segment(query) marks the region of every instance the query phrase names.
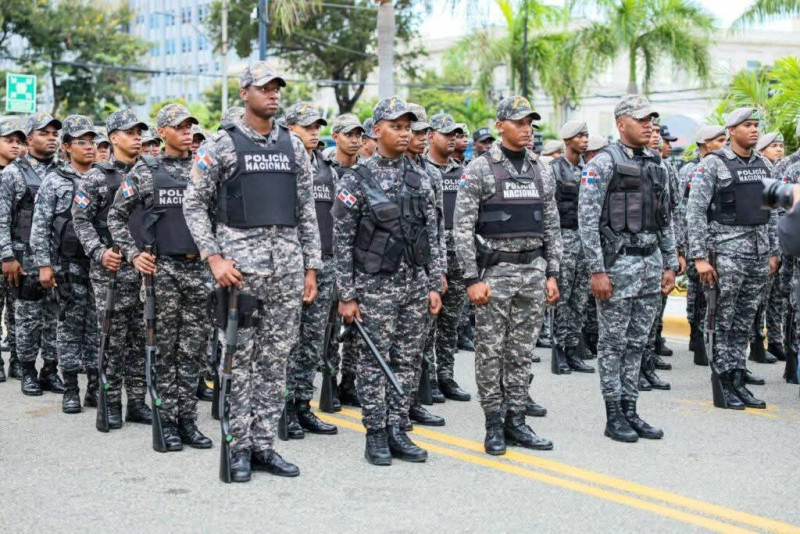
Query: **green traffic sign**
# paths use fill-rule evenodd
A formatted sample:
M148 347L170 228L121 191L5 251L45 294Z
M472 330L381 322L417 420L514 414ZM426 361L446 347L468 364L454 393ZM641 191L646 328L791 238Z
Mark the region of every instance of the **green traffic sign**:
M7 73L6 82L6 104L5 108L6 112L29 113L36 113L36 75L17 74Z

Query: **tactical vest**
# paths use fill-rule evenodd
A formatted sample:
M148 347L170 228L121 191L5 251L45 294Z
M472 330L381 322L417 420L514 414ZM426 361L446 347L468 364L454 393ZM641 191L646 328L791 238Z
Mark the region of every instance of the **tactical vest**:
M639 162L628 157L618 145L614 144L603 149L613 158L613 175L608 187L601 216L601 225L607 226L615 232L623 232L635 234L642 232L652 232L670 226L670 197L667 171L662 167L658 156Z
M71 206L73 205L71 201L69 207L65 210L55 214L53 221L53 232L55 248L59 257L63 260L67 261L84 260L88 259L75 231L73 222ZM72 193L70 199L74 199L76 186L75 180L73 176L59 168L56 172L59 176L68 181L72 184Z
M103 245L109 248L113 245L113 240L107 222L108 213L113 202L117 191L125 178L123 174L117 170L111 162L96 162L93 166L100 169L104 173L107 187L107 193L98 197L98 209L94 219L93 224ZM143 247L142 240L142 208L138 206L131 215L128 224L128 228L139 250Z
M267 148L257 145L233 124L225 128L233 140L237 161L236 172L221 185L218 195L217 220L227 226L242 229L272 226L297 226L297 168L290 132L284 127L276 123L275 127L279 129L277 142Z
M350 171L356 174L365 193L368 213L362 217L358 227L353 255L355 265L369 274L390 274L397 271L403 258L412 266L425 266L431 261L431 247L427 229L426 205L428 201L428 192L421 187L425 177L411 165L407 158L403 156L404 178L395 202L391 201L369 169L363 166L354 166Z
M327 255L333 255L333 218L331 212L334 199L334 193L333 170L331 165L325 161L320 153L316 151L315 156L315 160L313 186L313 191L317 220L320 233L322 254Z
M717 155L731 174L732 183L728 186L714 192L707 214L707 219L724 225L751 226L768 224L771 211L762 209L762 197L764 186L763 179L770 179L770 172L762 158L758 157L752 162L744 162L738 157L729 160L724 151L714 151L710 153Z
M143 155L142 159L148 167L153 177L153 204L148 208L143 209L142 226L142 238L144 246L151 246L156 255L199 255L199 251L190 233L183 214L182 206L185 192L188 182L175 179L158 158Z
M457 166L452 169L448 172L442 172L443 207L445 228L451 230L454 226L454 219L456 200L458 188L458 182L464 171L463 167Z
M20 170L25 181L26 188L23 197L19 200L14 208L11 233L13 240L29 243L31 231L35 198L42 181L40 177L33 168L30 162L25 157L20 157L13 162Z
M528 160L529 165L525 175L510 174L501 162L495 162L487 152L482 157L486 158L495 180L495 194L481 205L476 232L484 238L506 238L533 237L542 238L544 234L543 214L544 206L541 196L543 192L543 184L539 167L535 162Z
M575 181L571 175L573 171L563 156L553 160L550 164L554 174L556 187L555 197L560 217L560 224L561 228L576 230L578 226L579 183Z

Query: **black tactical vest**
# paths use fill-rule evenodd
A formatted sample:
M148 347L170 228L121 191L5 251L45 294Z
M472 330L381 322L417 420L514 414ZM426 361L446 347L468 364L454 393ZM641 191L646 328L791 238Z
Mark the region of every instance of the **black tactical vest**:
M512 174L499 162L494 162L487 152L482 156L487 160L495 180L495 194L481 205L476 233L483 237L500 238L535 237L542 238L544 234L543 216L544 206L541 196L543 192L543 184L539 167L535 162L528 160L529 165L526 173L522 175Z
M225 128L233 140L237 159L237 167L235 173L221 185L218 195L217 220L229 227L244 229L271 226L297 226L297 168L290 133L285 127L275 124L278 129L278 141L268 148L260 147L250 139L233 124Z
M184 217L182 208L184 195L188 182L175 179L158 158L143 155L142 158L148 167L154 179L153 203L150 207L143 210L142 227L142 237L144 246L151 246L156 255L185 255L190 254L199 255L199 251L190 233Z
M613 175L608 187L601 216L601 224L607 226L615 232L637 233L657 231L670 225L670 197L667 171L660 164L660 156L640 161L630 158L618 145L614 144L603 149L613 158Z
M762 158L758 157L752 162L746 162L738 157L729 160L724 151L715 151L711 153L717 155L727 168L732 178L732 183L727 187L717 190L712 198L707 214L707 219L724 225L751 226L768 224L771 211L762 208L762 195L764 187L763 180L770 178L770 172Z
M93 166L102 170L106 178L107 194L98 196L98 210L93 223L101 241L109 249L113 244L113 240L107 222L108 213L113 202L117 191L125 178L123 174L117 170L111 162L96 162ZM131 215L128 224L129 230L138 248L142 249L142 207L138 207Z
M556 188L555 197L560 216L560 224L561 228L576 230L578 226L579 183L575 181L571 174L573 171L563 156L561 156L550 163L555 179Z
M459 178L463 175L464 171L463 167L458 166L447 172L442 172L442 180L444 220L446 229L452 229L454 226L454 217Z
M57 253L62 260L71 261L88 259L74 229L71 207L72 203L70 203L70 207L63 211L55 214L53 221L53 233L55 246ZM72 184L72 194L70 198L74 199L76 187L74 176L60 169L55 172L64 179L68 181Z
M20 241L25 243L29 243L31 231L35 197L41 184L41 179L34 169L29 161L25 157L20 157L13 162L20 170L26 183L26 189L24 195L16 205L13 212L11 233L13 241Z
M357 232L353 255L355 265L370 274L390 274L397 271L403 258L412 266L425 266L431 261L431 247L426 225L426 208L429 192L421 187L425 177L403 156L404 180L395 203L390 200L368 168L359 165L352 167L350 171L356 174L365 192L369 213L361 218Z
M320 153L317 150L315 154L314 167L313 192L317 219L321 241L321 251L323 255L333 255L333 218L331 213L331 209L333 205L334 195L333 169L331 165L325 161Z

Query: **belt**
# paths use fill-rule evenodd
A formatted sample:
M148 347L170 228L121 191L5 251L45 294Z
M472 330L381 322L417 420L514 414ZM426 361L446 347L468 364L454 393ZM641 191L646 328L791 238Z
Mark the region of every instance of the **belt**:
M492 255L496 254L496 263L527 264L531 263L538 258L542 256L542 249L535 249L537 250L517 252L493 251Z
M176 259L187 260L196 260L200 258L200 254L171 254L173 255L168 255L168 257Z
M656 251L658 247L655 245L652 245L645 247L625 246L621 252L622 255L633 256L639 256L644 257L652 255Z

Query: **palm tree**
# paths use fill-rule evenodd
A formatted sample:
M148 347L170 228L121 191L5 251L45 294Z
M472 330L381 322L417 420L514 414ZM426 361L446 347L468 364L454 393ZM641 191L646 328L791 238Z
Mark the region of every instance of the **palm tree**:
M733 28L742 28L757 23L763 23L772 20L790 18L800 16L800 0L756 0L733 24Z

